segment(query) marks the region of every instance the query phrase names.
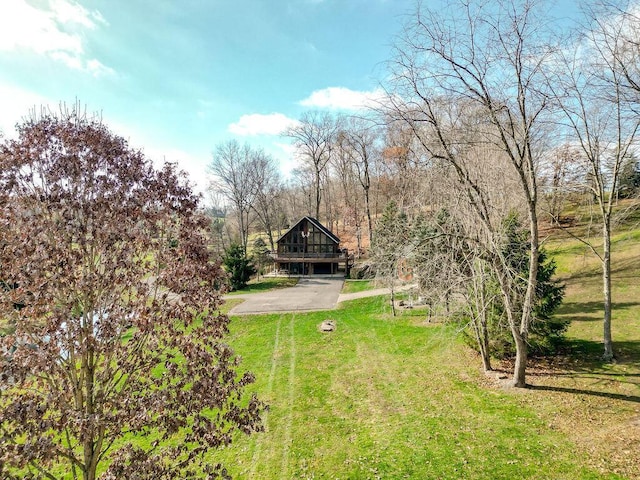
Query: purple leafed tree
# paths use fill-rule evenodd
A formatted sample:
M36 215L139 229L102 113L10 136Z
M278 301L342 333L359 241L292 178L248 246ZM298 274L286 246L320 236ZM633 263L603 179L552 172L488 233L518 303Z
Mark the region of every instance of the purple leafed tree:
M254 380L251 374L237 372L239 360L223 341L230 320L219 311L224 273L210 258L205 239L207 221L199 214L197 198L171 164L157 171L146 158L96 119L88 118L75 110L59 116L44 114L19 124L17 139L4 141L0 147L0 324L3 330L0 351L0 477L5 478L213 478L226 476L226 470L207 453L230 443L235 430L249 433L261 430L260 414L265 406L255 397L243 392Z

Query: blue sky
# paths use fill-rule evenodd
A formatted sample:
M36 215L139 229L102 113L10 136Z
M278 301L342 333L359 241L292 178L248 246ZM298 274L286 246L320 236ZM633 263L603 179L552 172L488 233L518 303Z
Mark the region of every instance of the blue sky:
M33 108L45 104L57 111L61 102L72 104L78 101L90 111L99 111L110 128L156 160L177 161L200 191L207 185L207 168L215 145L232 138L265 148L287 171L296 165L291 149L279 133L309 109L354 110L379 94L379 85L385 74L384 62L389 59L394 36L400 32L405 16L415 8L414 0L0 0L0 130L11 136L15 124ZM570 0L558 0L560 7L574 3ZM438 0L423 0L431 5Z
M403 15L413 8L414 0L80 0L1 0L0 5L0 130L11 136L15 124L35 106L48 105L57 110L61 101L72 105L77 100L91 111L100 111L109 127L154 158L177 161L202 189L206 184L206 169L216 144L232 138L262 146L281 161L285 170L293 166L290 149L278 132L308 108L351 109L376 93L395 34L399 32Z

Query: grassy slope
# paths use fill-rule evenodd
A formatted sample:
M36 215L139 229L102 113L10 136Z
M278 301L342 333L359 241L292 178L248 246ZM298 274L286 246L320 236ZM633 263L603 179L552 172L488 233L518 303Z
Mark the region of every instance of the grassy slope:
M239 436L231 448L216 453L216 459L228 464L235 478L410 478L528 479L624 478L600 472L585 462L584 451L569 434L554 426L551 407L562 393L540 390L520 392L506 391L488 381L479 371L479 363L458 340L456 332L445 326L425 326L419 317L390 318L379 313L385 309L381 297L350 302L342 309L334 312L240 317L234 319L230 341L244 358L243 366L255 372L258 379L255 389L272 406L266 418L266 432L252 437ZM337 332L322 334L317 329L318 323L329 317L337 320Z
M245 289L229 292L229 295L245 294L250 293L258 293L275 289L295 286L299 279L294 277L262 277L264 278L251 280Z
M363 291L371 290L379 287L374 280L360 280L346 279L341 293L355 293Z
M529 396L527 404L536 405L554 428L565 433L586 455L586 462L604 471L619 471L629 478L640 478L640 230L635 227L618 233L612 239L613 262L612 295L613 300L612 329L616 362L611 364L601 363L602 347L602 280L599 259L584 246L572 239L556 235L546 246L558 262L558 273L567 285L565 300L558 315L572 320L567 336L567 356L558 358L546 365L538 364L537 375L530 376L530 382L544 389Z

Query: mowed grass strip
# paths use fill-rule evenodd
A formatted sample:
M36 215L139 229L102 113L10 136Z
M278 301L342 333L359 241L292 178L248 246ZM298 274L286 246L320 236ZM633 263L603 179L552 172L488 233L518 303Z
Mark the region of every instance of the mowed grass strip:
M351 293L355 293L375 289L380 287L375 280L363 280L347 279L344 283L341 293L346 294Z
M299 280L297 277L264 277L260 278L255 278L250 281L244 289L230 292L226 295L236 295L254 293L259 293L281 288L285 288L295 286Z
M242 368L252 370L258 379L253 389L271 406L265 420L266 432L249 437L238 435L231 447L215 453L211 460L225 463L235 478L275 479L322 478L359 478L577 479L624 478L590 468L569 436L555 428L522 396L539 395L541 391L516 393L487 385L477 360L461 342L454 327L443 325L427 326L413 316L394 318L382 313L387 309L381 296L346 303L342 309L326 312L234 317L229 341L243 358ZM337 320L337 331L321 334L319 323L328 318Z

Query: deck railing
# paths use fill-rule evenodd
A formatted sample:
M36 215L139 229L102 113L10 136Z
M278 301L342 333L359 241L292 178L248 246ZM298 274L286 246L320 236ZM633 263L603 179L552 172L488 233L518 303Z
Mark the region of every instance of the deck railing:
M270 256L275 259L330 259L345 259L347 255L343 252L333 253L301 252L291 252L283 253L271 252Z

